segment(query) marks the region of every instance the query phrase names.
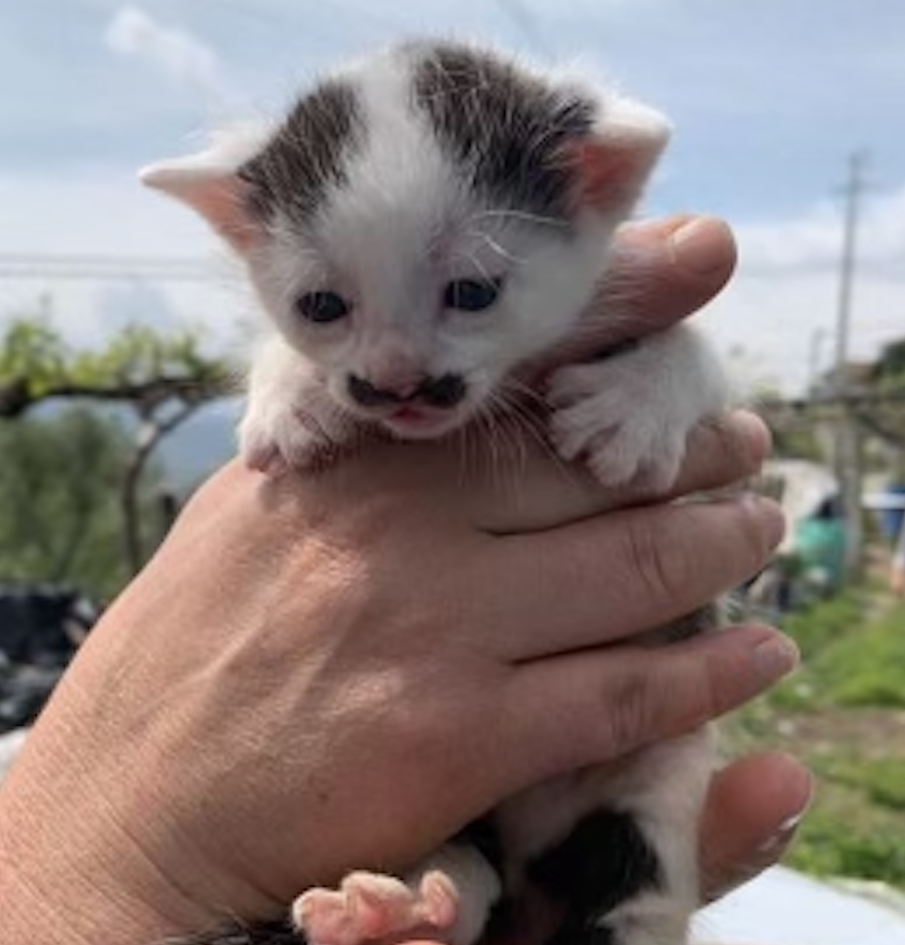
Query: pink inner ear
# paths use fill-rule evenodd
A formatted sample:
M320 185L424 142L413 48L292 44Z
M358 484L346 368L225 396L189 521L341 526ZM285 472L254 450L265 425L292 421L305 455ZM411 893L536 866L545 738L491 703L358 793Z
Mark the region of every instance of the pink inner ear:
M231 176L227 178L212 179L193 189L193 193L186 198L236 250L242 252L250 248L260 234L260 226L249 217L244 199L246 191L245 185L235 177Z
M644 175L643 171L645 164L636 145L597 138L591 138L566 145L565 156L567 164L578 172L576 198L579 205L589 205L598 210L611 212L621 210L637 198Z

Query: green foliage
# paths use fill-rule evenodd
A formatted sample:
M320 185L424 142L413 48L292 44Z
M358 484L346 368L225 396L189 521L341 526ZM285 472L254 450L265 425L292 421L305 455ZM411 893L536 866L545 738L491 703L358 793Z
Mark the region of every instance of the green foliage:
M905 810L905 760L897 758L888 758L873 761L860 768L860 773L872 800L878 804L900 810Z
M107 596L119 589L128 576L123 553L122 517L120 505L122 470L131 449L131 437L113 418L83 407L72 407L49 414L42 412L0 425L0 551L0 580L70 582L98 596Z
M220 363L201 354L197 335L186 331L170 335L161 335L147 326L131 325L113 337L105 350L74 353L67 371L73 384L141 385L156 379L186 377L201 382L221 380L224 370Z
M772 697L786 709L825 706L868 706L890 708L905 708L905 608L896 607L876 619L865 621L865 613L869 612L871 590L861 586L786 619L783 629L798 642L804 661L804 668L796 677L779 687Z
M10 322L0 340L0 389L21 386L25 406L54 395L108 395L108 399L137 400L150 388L155 393L165 382L191 385L177 390L184 395L191 391L203 396L219 395L227 384L228 370L222 361L204 354L200 335L192 330L163 334L147 326L131 325L111 337L106 347L96 350L77 350L67 343L46 317L24 317Z
M801 671L730 718L724 735L736 751L766 747L785 749L802 758L817 776L817 793L812 809L802 823L787 862L805 872L881 880L905 888L905 733L902 710L905 705L905 604L891 602L883 587L864 585L788 618L783 627L796 639L804 655Z
M865 593L863 589L855 588L845 593L801 611L790 614L783 620L783 630L795 639L806 661L830 645L844 637L852 627L862 623L865 604Z
M881 881L905 888L905 844L900 837L886 829L852 829L852 824L840 820L838 814L825 812L818 808L810 813L800 827L798 841L789 855L789 864L807 872L822 876L841 876Z
M905 339L900 339L886 345L874 366L873 372L875 380L888 389L896 388L905 389Z
M42 396L67 375L67 364L71 354L57 332L44 320L22 319L11 322L0 342L0 384L12 383L25 378L35 398Z

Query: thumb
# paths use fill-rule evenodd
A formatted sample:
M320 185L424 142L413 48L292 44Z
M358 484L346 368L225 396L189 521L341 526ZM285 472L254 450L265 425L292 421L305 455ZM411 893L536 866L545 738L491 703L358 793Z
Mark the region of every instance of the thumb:
M531 366L541 375L561 364L585 359L620 343L668 328L701 308L722 290L734 270L737 256L733 234L724 222L714 217L679 215L662 220L634 222L620 228L605 274L594 297L569 337Z

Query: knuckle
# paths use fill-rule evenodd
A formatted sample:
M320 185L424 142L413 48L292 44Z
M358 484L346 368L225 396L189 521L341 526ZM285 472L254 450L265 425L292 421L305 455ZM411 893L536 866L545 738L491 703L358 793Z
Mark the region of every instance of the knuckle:
M726 708L727 700L721 695L719 681L706 671L675 654L659 651L638 659L638 665L624 671L604 695L608 711L604 732L607 746L614 758L636 750L652 742L694 729L720 714Z
M654 517L635 518L626 532L627 558L630 571L639 581L645 593L657 601L670 601L685 598L692 566L690 551L684 538L676 539L687 534L682 530L677 530L666 520L658 520L661 527L656 527Z
M644 745L656 736L657 722L660 715L658 704L663 705L652 686L652 676L643 666L627 667L612 683L602 695L607 711L603 730L609 756L616 758L628 753Z

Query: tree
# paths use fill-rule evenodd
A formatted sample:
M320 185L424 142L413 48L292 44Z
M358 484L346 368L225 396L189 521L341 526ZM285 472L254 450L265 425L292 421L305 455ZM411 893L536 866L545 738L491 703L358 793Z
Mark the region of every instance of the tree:
M860 407L857 414L858 418L870 431L890 446L900 451L905 450L905 338L888 343L870 369L867 382L872 396L870 404Z
M0 576L2 580L72 584L98 597L111 596L130 575L121 551L122 516L118 498L123 468L132 450L131 439L123 424L107 412L69 405L59 410L33 412L19 422L0 425L0 454L5 458L0 467ZM145 480L145 495L149 493L156 473L152 468ZM151 499L146 498L138 503L147 509Z
M134 574L144 563L145 552L141 529L139 486L143 473L157 443L203 404L230 392L229 371L223 361L203 354L198 333L190 330L164 335L147 326L129 325L100 350L77 350L70 346L46 318L18 318L10 323L0 341L0 419L14 420L40 403L60 398L126 405L134 412L137 422L132 448L124 462L118 491L123 515L123 544L127 562Z

